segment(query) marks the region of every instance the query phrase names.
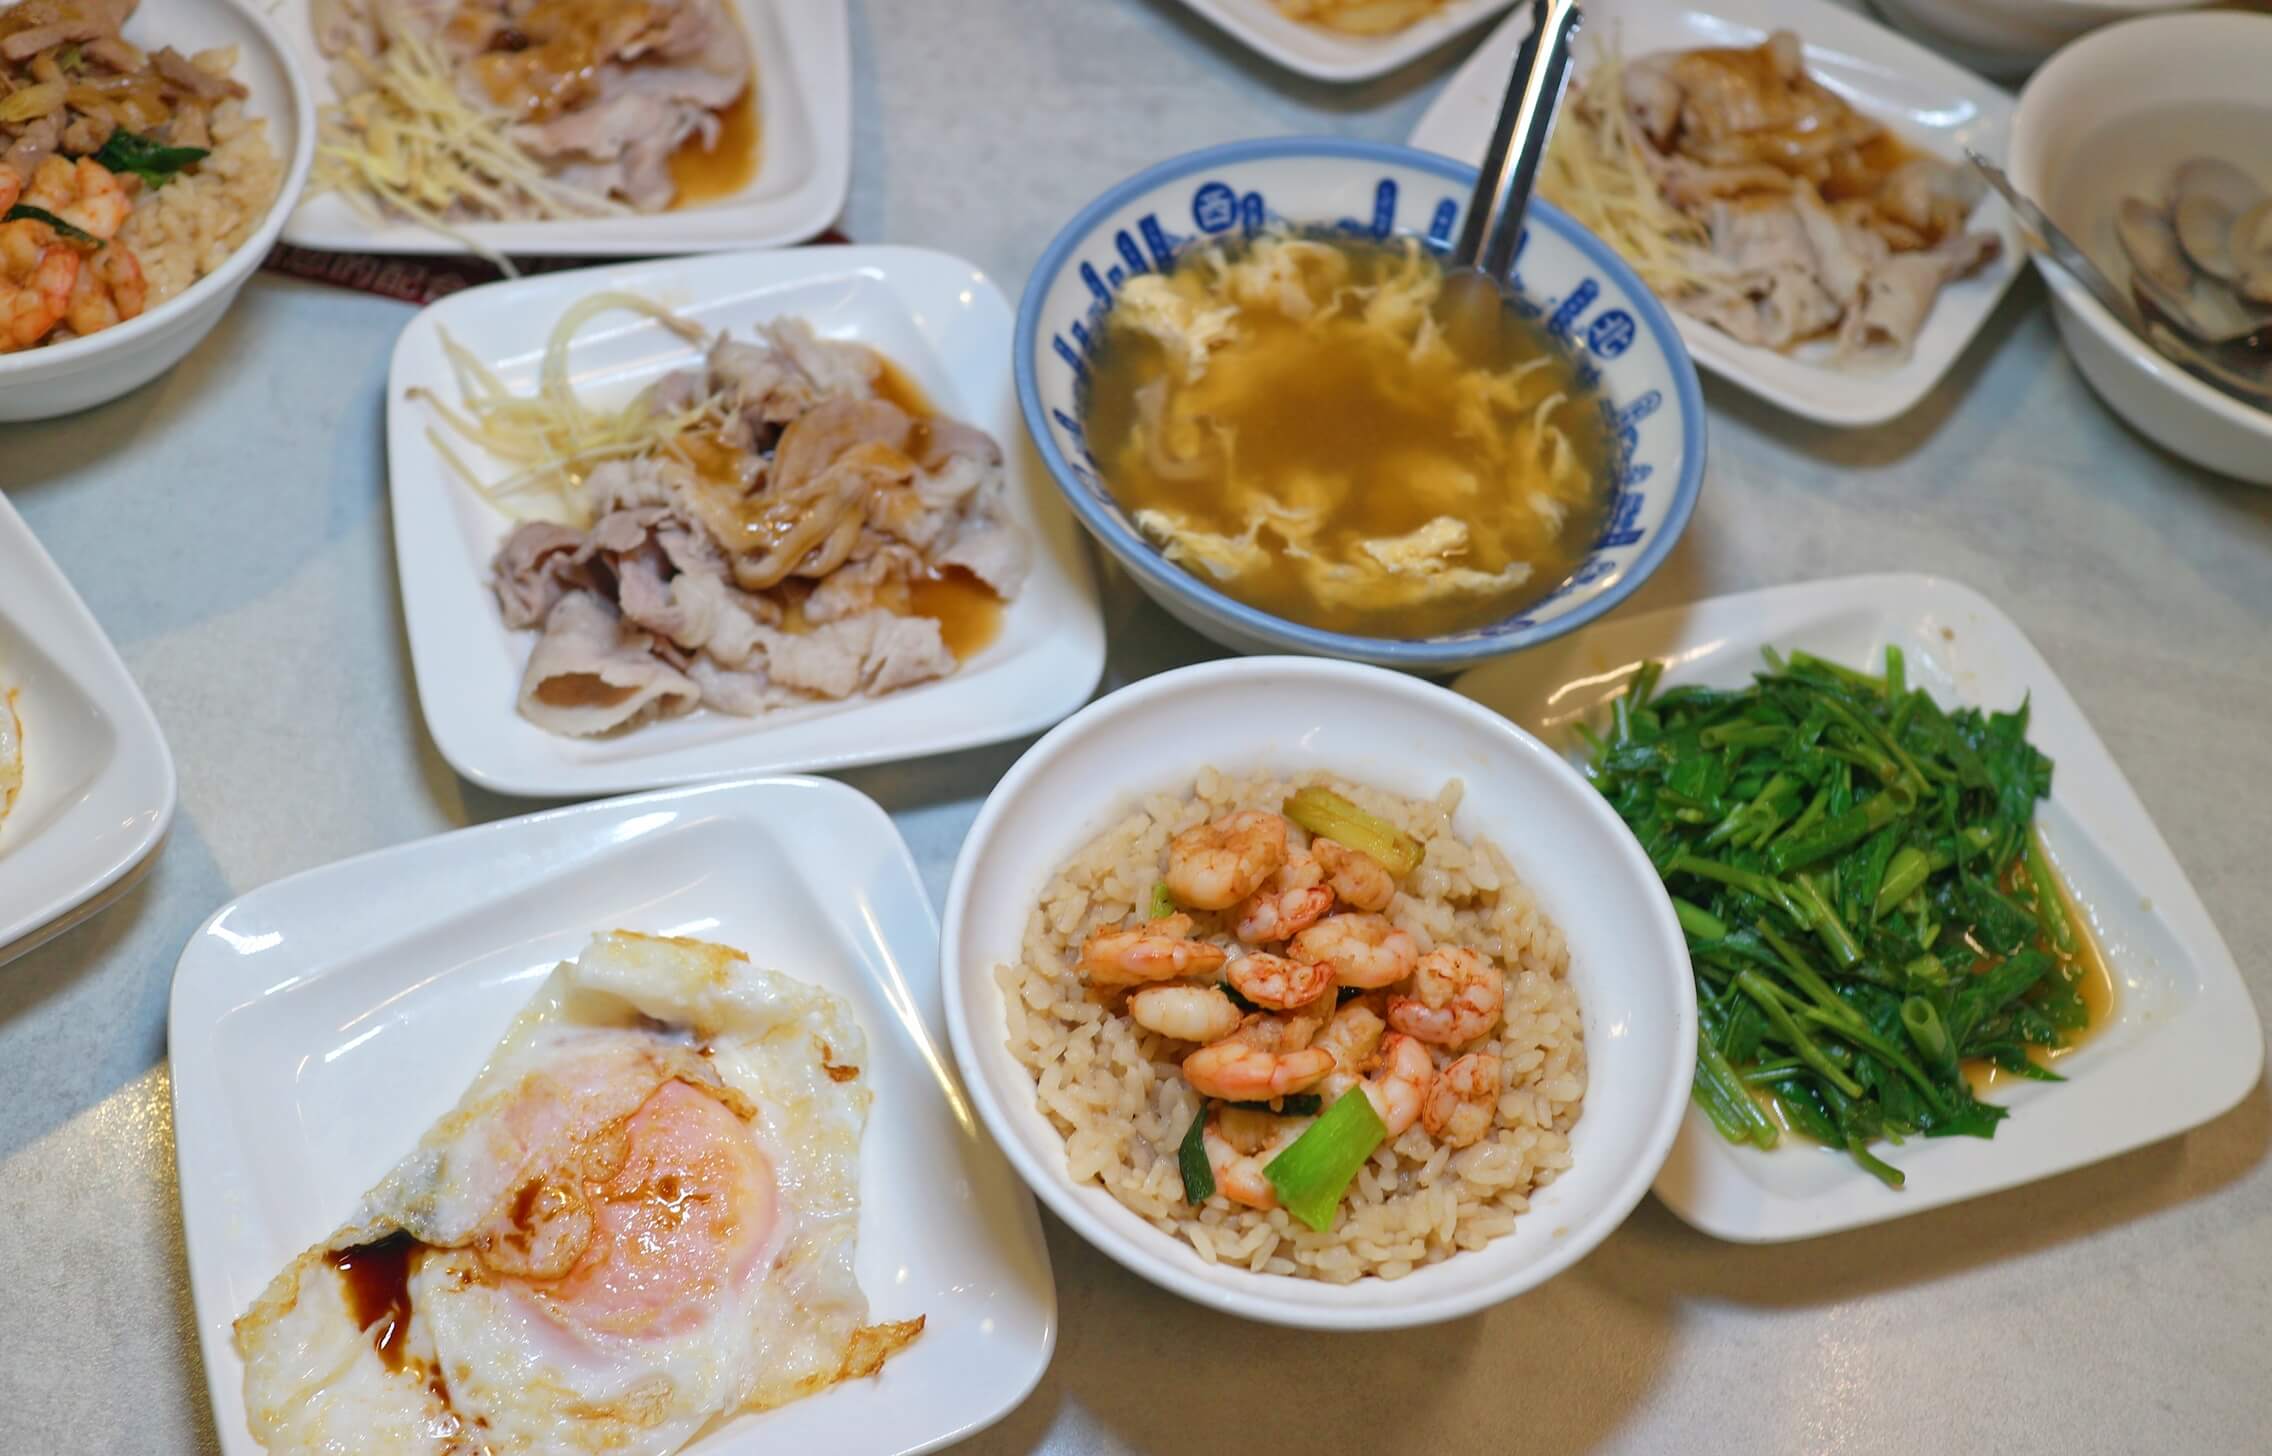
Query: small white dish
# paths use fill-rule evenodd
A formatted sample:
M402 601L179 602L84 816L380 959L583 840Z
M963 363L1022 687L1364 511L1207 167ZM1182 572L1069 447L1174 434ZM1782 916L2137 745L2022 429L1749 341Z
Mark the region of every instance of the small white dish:
M457 227L471 241L509 256L630 256L724 251L786 244L813 237L834 223L848 195L851 147L851 69L847 0L727 0L750 45L758 91L760 161L747 186L726 197L664 213L559 220L470 222ZM393 254L462 253L462 241L407 220L376 219L341 195L311 195L293 212L283 231L284 242L329 251ZM309 0L284 0L274 17L288 47L307 78L318 108L335 100L332 66L315 43Z
M261 7L229 0L144 0L123 26L127 41L152 49L169 45L183 54L232 45L239 51L233 77L246 87L245 114L265 120L267 139L282 168L278 193L261 224L219 266L174 297L135 318L83 338L0 355L0 422L44 419L80 411L119 397L169 370L213 329L271 250L299 198L317 146L310 92L275 22Z
M1328 82L1359 82L1386 74L1449 42L1511 4L1514 0L1450 0L1439 9L1397 32L1378 36L1351 35L1293 19L1268 0L1183 0L1190 9L1273 62L1301 74Z
M834 769L932 754L1018 737L1055 723L1086 700L1103 670L1103 629L1093 578L1077 532L1025 438L1008 362L1013 315L996 286L972 265L937 252L891 247L837 247L678 259L572 271L467 290L418 313L397 342L388 388L389 473L399 577L421 707L438 748L461 775L499 793L584 796L743 774ZM1011 510L1034 544L1032 575L1005 610L999 638L948 677L876 698L796 708L749 720L705 709L596 740L548 734L517 714L516 692L534 634L506 629L489 588L489 560L512 524L452 473L427 434L434 415L406 392L420 385L455 404L456 383L440 342L444 329L520 391L530 391L553 322L577 300L606 289L647 295L707 328L747 339L755 323L790 314L806 318L822 336L857 339L878 349L913 378L940 410L988 430L1007 453ZM699 351L648 319L629 313L594 322L572 350L571 381L580 392L626 397L661 374L698 362ZM491 462L461 444L452 446L477 471Z
M1538 740L1444 689L1398 672L1324 659L1276 657L1215 662L1159 674L1107 696L1043 737L1005 776L986 801L960 852L947 901L940 970L953 1049L979 1115L1018 1171L1058 1216L1112 1259L1168 1290L1226 1314L1308 1329L1381 1330L1451 1320L1531 1290L1582 1258L1623 1221L1656 1175L1688 1104L1698 1018L1687 949L1667 898L1638 843L1586 781ZM1015 960L1043 886L1076 850L1119 820L1142 795L1188 785L1208 765L1228 772L1322 768L1414 798L1432 797L1456 777L1466 790L1454 820L1461 834L1491 836L1565 936L1585 1033L1588 1090L1570 1141L1571 1167L1536 1192L1511 1233L1400 1278L1339 1285L1205 1262L1189 1244L1156 1228L1093 1181L1074 1182L1067 1170L1065 1138L1038 1108L1034 1077L1008 1050L998 965Z
M248 1428L231 1325L285 1263L336 1228L362 1194L457 1100L504 1029L555 963L580 952L594 931L618 927L716 940L847 999L868 1037L873 1108L862 1145L857 1273L877 1321L925 1316L925 1333L881 1373L769 1412L736 1417L685 1449L692 1456L802 1449L895 1456L930 1450L983 1429L1024 1399L1046 1367L1055 1339L1055 1293L1036 1208L975 1124L942 1051L935 925L908 851L882 810L855 791L829 781L778 778L667 791L498 822L368 854L277 882L223 907L189 942L174 973L169 1032L175 1132L191 1289L221 1448L229 1456L260 1456Z
M1600 716L1644 660L1669 660L1663 683L1741 686L1761 664L1760 647L1796 648L1875 671L1888 644L1904 650L1908 679L1943 703L2006 709L2028 700L2031 742L2055 760L2052 791L2037 819L2055 866L2082 908L2118 983L2114 1019L2057 1063L2065 1083L2026 1083L1994 1097L2014 1110L1991 1138L1917 1138L1879 1152L1907 1175L1903 1191L1888 1189L1839 1152L1795 1144L1768 1151L1731 1145L1693 1108L1654 1190L1683 1220L1719 1238L1742 1242L1783 1242L1876 1223L2049 1177L2189 1130L2226 1112L2257 1083L2265 1051L2259 1021L2230 950L2128 782L2050 667L2006 615L1970 588L1921 575L1850 577L1733 595L1618 621L1463 676L1454 687L1582 760L1571 724Z
M4 495L0 495L0 695L12 694L22 731L23 781L11 812L0 823L0 966L97 913L122 894L156 856L176 808L176 775L169 749L150 709L113 645Z
M1967 146L1993 158L2003 155L2013 102L2001 89L1859 15L1815 0L1712 0L1704 7L1679 0L1589 0L1573 76L1580 85L1606 43L1627 60L1660 50L1759 44L1778 27L1795 31L1803 42L1808 73L1915 148L1961 165ZM1883 423L1909 410L1931 391L1968 347L2022 267L2025 247L2007 208L1991 194L1974 211L1968 226L1998 233L2002 251L1976 274L1942 289L1908 359L1890 368L1840 368L1831 363L1828 343L1809 344L1789 354L1748 345L1676 308L1669 311L1696 364L1798 416L1853 427ZM1409 138L1412 145L1475 164L1485 150L1516 51L1530 24L1526 10L1508 19L1470 58L1434 101Z
M2111 212L2127 194L2158 195L2178 161L2206 152L2225 152L2272 183L2272 154L2263 144L2272 133L2272 15L2206 12L2137 19L2096 31L2058 53L2023 88L2012 128L2009 169L2014 184L2048 213L2120 286L2128 286L2128 261L2112 234ZM2195 379L2130 332L2060 267L2043 267L2061 340L2086 380L2117 414L2157 444L2208 469L2257 485L2272 485L2272 408L2254 408ZM2245 118L2210 137L2197 122L2207 107Z

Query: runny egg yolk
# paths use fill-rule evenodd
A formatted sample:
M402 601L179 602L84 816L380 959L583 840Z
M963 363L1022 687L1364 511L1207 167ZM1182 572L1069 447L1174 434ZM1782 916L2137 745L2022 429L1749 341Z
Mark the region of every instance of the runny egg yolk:
M663 1338L697 1326L748 1273L769 1243L777 1211L773 1170L744 1123L716 1099L680 1081L666 1081L625 1121L623 1161L610 1177L585 1185L593 1220L589 1240L577 1262L559 1279L529 1281L526 1286L561 1322L598 1336Z

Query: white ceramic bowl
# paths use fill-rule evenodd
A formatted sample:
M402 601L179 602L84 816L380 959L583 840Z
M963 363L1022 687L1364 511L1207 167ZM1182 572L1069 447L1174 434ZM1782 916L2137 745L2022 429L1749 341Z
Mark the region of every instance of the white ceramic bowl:
M2113 250L2095 242L2106 218L2072 212L2077 178L2101 166L2099 158L2080 158L2081 145L2119 131L2141 180L2113 176L2112 187L2143 185L2201 147L2203 139L2166 123L2168 108L2209 104L2261 108L2263 146L2272 141L2272 15L2204 12L2133 20L2098 30L2067 47L2036 73L2021 93L2011 134L2008 169L2013 181L2105 267ZM2257 484L2272 485L2272 412L2251 408L2189 376L2129 332L2062 269L2044 266L2059 334L2086 380L2121 417L2160 445L2208 469Z
M1230 1314L1309 1329L1379 1329L1431 1323L1479 1310L1528 1290L1582 1258L1628 1215L1658 1172L1689 1102L1697 1016L1689 960L1670 903L1639 845L1584 778L1541 743L1492 712L1415 678L1363 666L1294 657L1220 661L1154 676L1100 700L1041 738L991 793L960 853L945 907L941 976L951 1042L975 1109L1021 1174L1053 1211L1110 1257L1168 1290ZM1208 764L1229 771L1326 769L1412 797L1435 795L1451 777L1465 783L1457 830L1494 839L1566 935L1584 1026L1589 1085L1571 1138L1572 1168L1537 1193L1513 1233L1397 1280L1336 1285L1206 1264L1188 1244L1156 1229L1093 1182L1072 1182L1061 1137L1036 1106L1033 1078L1008 1052L998 966L1016 959L1028 917L1049 877L1083 844L1112 825L1145 793L1186 785Z
M1086 395L1086 361L1119 286L1132 274L1169 266L1180 247L1274 221L1347 227L1379 238L1401 233L1448 246L1473 187L1473 167L1407 147L1327 137L1290 137L1213 146L1165 161L1107 191L1061 230L1029 277L1011 347L1027 430L1077 518L1152 598L1186 625L1237 651L1308 653L1423 671L1451 671L1557 636L1612 609L1668 555L1695 504L1705 461L1705 411L1694 368L1669 314L1613 250L1549 205L1534 201L1514 280L1519 297L1595 376L1616 437L1613 492L1602 533L1584 560L1548 596L1506 620L1459 633L1414 640L1368 637L1305 627L1239 602L1168 559L1135 529L1104 483L1081 430Z
M125 26L125 38L149 48L169 45L185 54L219 46L237 46L240 55L234 76L247 87L246 114L266 119L269 144L285 165L278 195L259 228L215 270L170 300L125 323L81 339L0 356L0 422L48 418L106 403L155 378L180 360L212 329L274 244L303 187L314 152L315 126L308 90L267 16L228 0L144 0Z
M2205 0L1869 0L1895 26L1969 68L1994 77L2017 78L2034 69L2066 43L2087 32L2124 19L2197 7Z

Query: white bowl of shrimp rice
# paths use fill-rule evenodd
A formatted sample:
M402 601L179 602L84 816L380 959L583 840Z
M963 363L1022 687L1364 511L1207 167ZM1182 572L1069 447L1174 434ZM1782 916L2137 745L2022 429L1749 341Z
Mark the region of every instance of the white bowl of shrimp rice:
M1186 1298L1246 1318L1317 1329L1382 1329L1447 1320L1504 1301L1567 1269L1616 1228L1652 1184L1684 1113L1693 1068L1696 1010L1684 938L1644 851L1585 780L1541 742L1480 706L1420 680L1359 664L1277 656L1211 663L1151 677L1098 701L1039 740L989 796L959 856L946 905L941 972L952 1045L977 1112L1037 1194L1073 1228L1125 1267Z
M89 41L70 25L41 28L52 53L77 66L98 47L130 71L98 76L114 95L132 96L135 108L121 120L115 102L93 117L72 103L0 139L0 192L21 194L18 203L54 202L47 216L109 223L96 234L38 233L39 249L67 249L74 291L66 308L26 309L12 296L8 332L0 337L0 422L50 418L114 400L171 368L212 330L273 245L302 188L315 150L315 124L308 91L261 6L222 0L139 0L117 31ZM32 263L31 239L20 231L0 248L0 288L20 292L33 280L55 281L62 273ZM156 164L144 152L139 173L122 159L126 144L196 149ZM69 165L67 186L38 177L42 161ZM121 223L97 205L115 192L131 203ZM32 69L52 59L44 52L20 64Z

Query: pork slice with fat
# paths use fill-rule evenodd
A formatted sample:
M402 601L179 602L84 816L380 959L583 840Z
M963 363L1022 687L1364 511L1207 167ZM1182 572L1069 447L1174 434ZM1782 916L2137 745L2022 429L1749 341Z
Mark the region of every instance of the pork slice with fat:
M691 710L702 700L699 687L687 676L654 656L652 637L623 620L602 596L579 590L563 596L553 607L525 668L518 704L521 715L547 731L580 738L610 732L640 721Z
M588 589L593 585L584 564L585 533L559 523L532 521L519 524L499 548L492 562L492 584L505 625L516 630L541 625L558 601L571 590Z

